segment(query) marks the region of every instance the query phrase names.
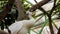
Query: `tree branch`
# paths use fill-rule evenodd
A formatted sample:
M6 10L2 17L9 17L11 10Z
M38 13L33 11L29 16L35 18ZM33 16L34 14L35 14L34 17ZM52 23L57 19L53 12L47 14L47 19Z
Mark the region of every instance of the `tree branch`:
M41 10L45 15L46 13L47 17L49 15L48 12L46 12L42 7L37 9Z
M50 1L51 0L42 0L42 1L32 6L32 7L28 10L32 12L33 11L34 11L42 6Z
M52 9L50 13L51 14L52 14L54 9L55 9L56 4L56 0L54 0L54 4Z
M37 2L38 1L34 0L35 2L36 4Z
M53 11L57 8L56 7L60 6L60 4L56 5L52 8L52 9L50 13L52 16Z

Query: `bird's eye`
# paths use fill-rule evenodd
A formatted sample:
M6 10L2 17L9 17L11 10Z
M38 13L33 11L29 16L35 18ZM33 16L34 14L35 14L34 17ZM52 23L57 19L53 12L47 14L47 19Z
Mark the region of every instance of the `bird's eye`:
M7 16L5 19L7 20Z

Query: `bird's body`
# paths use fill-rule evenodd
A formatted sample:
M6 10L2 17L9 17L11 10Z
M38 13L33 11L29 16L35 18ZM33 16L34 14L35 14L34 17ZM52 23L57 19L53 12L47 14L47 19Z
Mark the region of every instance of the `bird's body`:
M31 19L27 20L17 21L9 26L10 31L11 29L11 34L27 34L29 28L30 29L34 24L35 20L31 15L33 14L28 13L28 17ZM7 32L8 32L6 29L4 30Z
M34 24L34 20L32 19L28 20L26 20L18 21L10 25L9 28L10 29L12 34L18 34L16 33L20 34L26 34L29 28L33 26ZM6 30L5 30L6 32L8 31ZM23 32L24 33L22 33L22 32Z

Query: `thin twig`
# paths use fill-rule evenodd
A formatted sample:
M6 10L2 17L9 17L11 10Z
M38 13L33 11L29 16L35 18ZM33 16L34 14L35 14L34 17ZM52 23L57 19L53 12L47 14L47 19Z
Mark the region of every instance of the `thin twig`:
M50 13L52 16L52 14L56 8L56 7L60 6L60 4L59 4L55 6L54 6Z
M40 17L40 18L35 21L35 23L39 21L43 16Z
M36 4L37 2L38 1L34 0L35 2Z
M51 14L52 14L55 8L56 4L56 0L54 0L54 4L52 9L50 13Z
M53 24L58 31L58 28L56 24L55 23L54 21Z

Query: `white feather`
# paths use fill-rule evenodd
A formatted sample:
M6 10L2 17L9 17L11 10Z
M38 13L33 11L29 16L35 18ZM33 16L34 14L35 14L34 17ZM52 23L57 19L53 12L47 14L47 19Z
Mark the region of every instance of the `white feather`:
M9 26L9 30L10 29L12 34L27 34L28 29L34 25L34 20L30 14L29 16L30 20L27 20L17 21L11 25ZM6 28L5 31L7 32Z

